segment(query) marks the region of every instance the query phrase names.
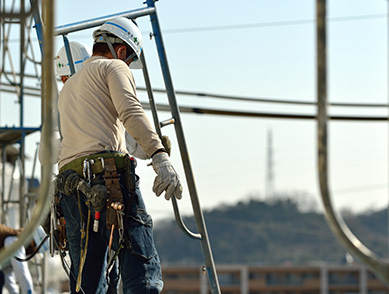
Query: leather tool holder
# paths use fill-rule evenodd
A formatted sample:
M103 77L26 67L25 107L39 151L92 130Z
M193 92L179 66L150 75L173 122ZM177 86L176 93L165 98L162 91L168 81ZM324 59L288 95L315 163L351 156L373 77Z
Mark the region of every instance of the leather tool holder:
M136 176L135 171L136 165L136 161L134 157L131 157L127 155L125 158L126 162L125 164L126 168L126 180L127 188L131 195L135 193L136 185Z
M58 229L56 233L57 235L58 246L60 250L68 250L67 244L66 229L65 221L64 217L62 217L58 219L59 223L57 226Z
M114 158L101 159L104 160L104 171L105 185L107 189L107 195L106 218L106 224L108 229L111 229L112 225L115 225L115 228L118 228L118 224L119 224L116 210L111 207L111 203L115 202L119 202L123 204L123 196L122 191L120 186L119 175L116 166Z

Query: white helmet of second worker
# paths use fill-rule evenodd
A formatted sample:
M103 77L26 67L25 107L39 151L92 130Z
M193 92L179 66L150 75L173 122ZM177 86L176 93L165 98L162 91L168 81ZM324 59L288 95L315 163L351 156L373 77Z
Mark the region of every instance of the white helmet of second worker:
M82 68L85 61L87 59L91 56L91 51L90 47L84 44L74 41L69 42L75 71L76 72ZM56 59L56 74L59 76L70 76L71 72L69 60L67 55L65 46L63 46L58 52Z
M143 41L141 33L138 27L133 21L123 17L117 17L106 22L98 29L93 32L94 41L95 43L108 43L109 46L113 44L119 43L121 44L126 43L134 51L134 55L133 60L130 64L130 68L135 69L141 69L142 67L140 56L141 52L143 48ZM113 35L118 38L109 38L103 35Z

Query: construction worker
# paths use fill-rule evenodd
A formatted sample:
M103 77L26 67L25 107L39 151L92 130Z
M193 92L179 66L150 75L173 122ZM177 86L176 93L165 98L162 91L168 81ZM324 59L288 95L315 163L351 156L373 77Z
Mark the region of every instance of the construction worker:
M172 197L182 198L182 186L179 178L171 163L164 147L141 106L136 95L134 78L129 68L141 68L140 56L143 42L141 32L131 20L120 17L106 22L93 33L94 41L92 57L85 61L83 68L67 81L60 94L58 104L62 138L62 150L59 160L59 173L57 177L57 189L61 192L60 205L65 216L69 250L72 263L71 274L77 277L77 281L70 280L71 293L82 291L86 293L106 293L106 271L108 254L108 268L114 258L118 258L124 293L160 293L163 287L159 258L153 240L152 221L146 210L139 188L134 159L126 155L125 130L131 135L151 159L153 168L157 175L152 189L159 197L164 191L167 201Z
M69 42L75 72L79 71L83 66L84 62L91 56L91 50L89 46L75 41ZM58 52L55 61L55 65L56 73L64 84L71 76L71 68L65 46L63 46ZM59 157L62 147L59 129L60 128L56 127L53 136L53 144L54 148L53 158L50 160L45 159L45 153L44 148L39 148L39 159L42 165L49 164L54 164L58 162ZM135 140L125 131L125 137L127 152L138 159L149 159L148 155L143 150ZM116 261L109 273L109 286L107 292L109 294L117 293L119 277L118 272L118 265ZM164 135L163 142L164 147L170 150L170 141L168 137ZM43 144L39 145L43 147Z
M85 61L89 58L91 54L91 50L89 46L75 41L71 41L73 42L69 42L75 73L82 68ZM65 83L67 79L69 79L71 75L71 69L69 60L66 52L66 48L64 45L58 52L56 59L55 57L56 70L56 74L60 77L62 82Z
M91 55L91 50L89 46L75 41L69 42L75 72L79 71L82 67L84 63ZM71 76L71 68L65 46L63 46L58 52L55 58L55 65L56 73L64 84ZM54 164L58 163L59 155L62 149L62 145L60 136L59 127L54 127L53 140L54 151L51 159L45 157L46 151L43 144L40 144L39 153L39 159L42 165ZM139 159L149 159L148 155L143 150L135 140L126 132L125 136L127 152L135 157ZM109 278L108 282L109 286L106 294L112 294L117 293L118 289L119 276L118 263L115 262L109 272ZM163 136L163 145L170 151L170 141L167 136ZM48 221L47 225L49 225Z
M69 42L75 72L79 71L82 67L84 63L91 55L91 50L89 46L75 41ZM71 71L70 64L65 46L63 46L58 52L55 58L55 66L57 77L58 75L63 84L71 77ZM53 134L53 156L50 160L45 157L45 151L42 144L40 144L39 153L39 159L42 165L49 164L57 164L62 147L59 128L55 127ZM109 273L108 287L107 294L114 294L118 293L119 272L118 267L118 263L114 263ZM142 159L147 159L147 156L132 137L126 134L127 149L136 157ZM50 218L48 218L46 225L50 226Z
M9 262L2 266L2 271L4 275L4 287L8 290L10 294L30 294L34 293L33 281L27 262L23 262L19 261L12 257ZM17 240L21 230L17 230L13 228L0 224L0 249L9 247ZM23 246L16 251L15 256L21 259L26 259L26 250ZM21 291L22 292L18 291L20 286Z

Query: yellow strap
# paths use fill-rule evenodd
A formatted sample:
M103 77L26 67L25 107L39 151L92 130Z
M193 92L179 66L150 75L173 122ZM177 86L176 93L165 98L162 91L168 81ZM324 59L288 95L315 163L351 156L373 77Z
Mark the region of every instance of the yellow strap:
M84 249L81 249L80 260L78 277L77 279L76 292L79 292L81 287L82 277L82 273L86 258L87 253L87 249L89 238L89 228L91 216L90 209L90 205L88 205L88 216L86 230L86 237Z

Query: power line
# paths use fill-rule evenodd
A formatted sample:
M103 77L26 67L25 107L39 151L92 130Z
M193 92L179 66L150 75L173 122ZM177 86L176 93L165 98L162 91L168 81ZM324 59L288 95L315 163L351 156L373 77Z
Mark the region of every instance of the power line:
M268 98L249 97L215 94L202 92L198 92L184 91L177 90L174 92L178 95L195 96L199 98L211 98L229 100L234 100L238 101L270 103L289 104L307 105L316 106L317 104L316 102L289 100L282 99ZM376 104L370 103L343 103L336 102L332 103L328 103L329 106L344 107L370 107L385 108L389 107L389 104L377 103ZM166 90L162 89L155 89L154 87L153 92L158 93L166 93ZM147 89L143 87L137 87L137 90L142 91L147 91Z
M316 19L305 19L307 20L302 20L270 22L255 23L236 25L225 25L217 26L197 27L191 28L171 29L163 30L163 33L167 34L172 33L196 32L207 31L230 30L260 28L282 26L298 25L307 24L311 24L316 22ZM387 14L372 14L368 15L360 15L354 16L338 17L328 18L328 22L335 22L348 21L363 20L372 19L387 18Z
M352 194L358 192L363 192L377 190L381 190L389 188L387 183L381 183L379 184L375 184L363 186L353 187L337 189L334 190L333 193L338 195L339 194Z
M198 27L188 28L166 29L161 31L164 34L189 33L209 31L233 30L237 30L259 28L286 26L297 25L312 24L316 22L316 19L306 19L304 20L280 21L258 23L240 24L229 25L211 26ZM387 18L387 14L370 14L368 15L360 15L352 16L336 17L328 18L327 22L337 22L352 21L365 20ZM72 37L72 39L83 39L90 36L89 34L87 35L77 35ZM10 43L19 42L19 40L10 39L8 42ZM148 36L150 34L146 33L142 35ZM36 38L31 40L37 40Z
M296 114L298 113L291 114L268 112L238 111L232 110L227 110L203 107L179 106L180 112L185 113L207 114L214 115L231 116L244 117L263 118L286 119L313 120L317 119L316 115L310 114ZM329 120L346 121L381 121L388 122L388 116L354 116L335 115L327 117ZM264 101L260 99L256 102L285 103L305 104L316 105L312 102L284 101L285 102L270 100ZM30 88L25 93L25 95L39 97L39 88ZM169 105L163 104L157 104L158 111L170 111ZM3 86L0 91L14 93L15 89L5 89ZM359 105L355 104L342 104L342 106L365 106L369 104L363 104ZM142 102L143 109L150 109L150 105L148 103ZM228 99L228 96L217 95L213 95L221 98ZM231 99L240 100L244 100L237 97L229 96ZM166 92L163 90L159 90L153 89L154 92ZM376 105L371 105L369 106L382 107L384 106L380 104ZM185 93L182 91L176 91L176 94ZM143 90L145 88L136 88L139 90ZM201 94L201 96L206 96L205 94Z
M184 91L180 90L176 90L175 93L176 95L189 96L194 96L198 98L210 98L228 100L232 100L242 102L274 103L275 104L291 104L312 106L316 106L318 103L314 102L294 100L290 100L273 98L252 97L238 96L217 94L201 92ZM330 106L337 107L350 107L373 108L388 108L389 104L381 103L344 103L335 102L327 104ZM30 87L24 86L27 91L26 95L40 97L40 88L36 87ZM10 89L15 85L8 84L3 82L0 91L6 92L13 93L16 91L14 89ZM166 90L154 88L151 90L155 93L161 93L166 94ZM137 87L137 91L147 91L146 87ZM33 75L25 74L25 76L30 77L37 77Z

